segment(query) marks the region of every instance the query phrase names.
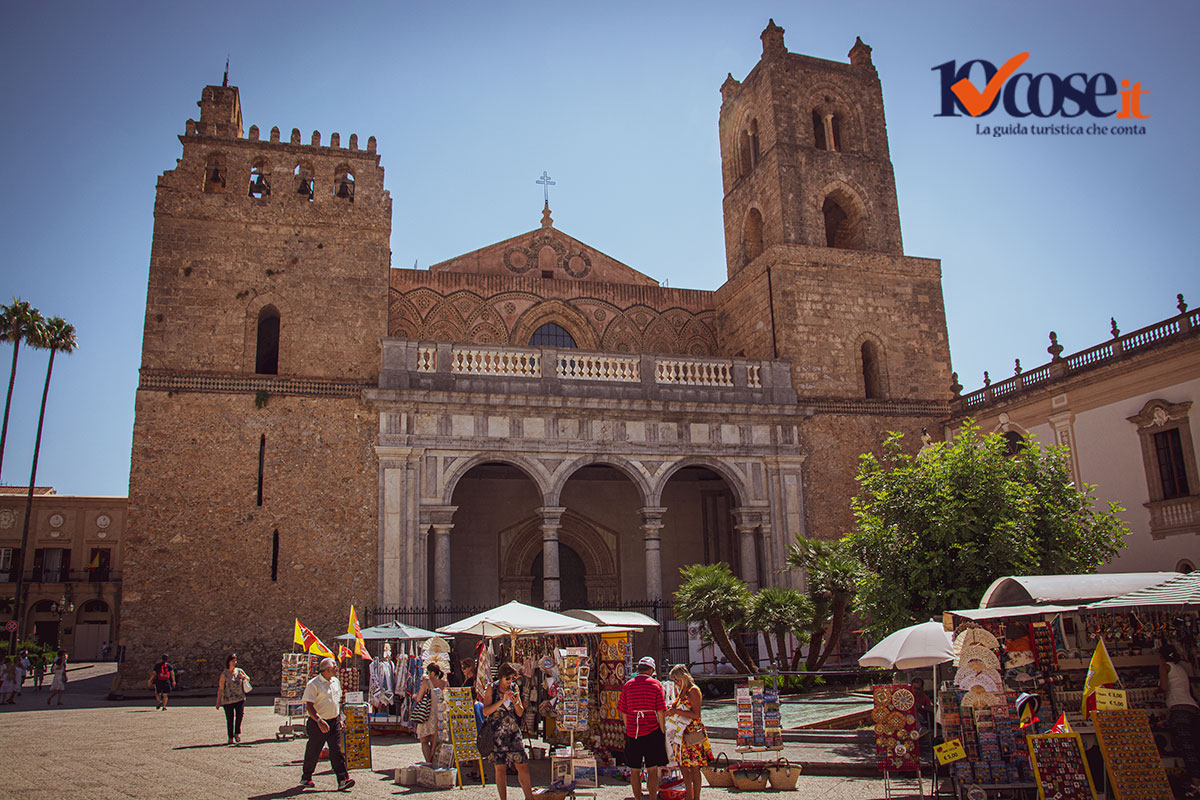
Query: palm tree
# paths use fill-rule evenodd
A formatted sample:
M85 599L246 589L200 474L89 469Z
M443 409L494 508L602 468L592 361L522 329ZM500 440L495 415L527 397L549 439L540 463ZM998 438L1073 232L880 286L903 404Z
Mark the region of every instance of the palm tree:
M50 351L46 375L41 402L24 518L21 542L21 556L23 562L28 546L28 537L42 432L47 399L56 352L72 353L77 347L76 331L73 326L60 317L54 317L46 321L36 338L30 336L29 343L33 346ZM22 587L24 574L23 563L17 574L16 590L17 604L16 620L21 620Z
M751 597L746 617L746 623L749 628L762 632L770 660L779 664L781 669L787 669L788 659L786 636L789 632L797 639L798 647L809 639L813 613L813 603L797 590L780 587L766 587ZM774 634L778 650L778 657L772 647L771 634Z
M674 596L674 612L677 619L684 622L706 622L716 644L739 673L748 673L752 671L731 644L726 628L726 622L733 623L744 617L750 597L746 584L731 573L728 564L722 562L715 564L694 564L681 568L682 583Z
M29 304L14 297L11 304L0 306L0 340L12 342L13 348L12 362L2 426L0 430L0 473L2 468L12 394L14 386L20 345L23 340L31 340L39 336L44 320L40 312Z
M807 594L813 605L813 612L809 653L805 665L807 671L820 670L839 641L846 613L856 590L856 584L863 567L843 542L811 539L796 534L796 543L789 548L787 562L790 567L805 569L807 579ZM799 666L799 649L793 655L793 669Z

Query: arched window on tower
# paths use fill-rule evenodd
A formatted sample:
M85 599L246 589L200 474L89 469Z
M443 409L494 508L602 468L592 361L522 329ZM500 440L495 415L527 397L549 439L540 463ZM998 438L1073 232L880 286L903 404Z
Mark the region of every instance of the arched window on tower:
M763 238L763 218L758 209L752 208L747 215L744 226L743 235L743 242L744 264L748 264L760 255L764 249Z
M879 349L873 341L867 340L861 344L861 367L862 371L865 397L869 399L884 399Z
M751 170L753 165L752 162L750 138L748 130L743 130L739 136L738 144L738 148L740 163L740 176L746 176Z
M227 169L223 157L216 155L210 155L206 162L203 189L204 193L224 193L227 182Z
M832 149L839 152L843 151L843 143L841 127L841 116L838 114L833 114L831 118L831 124L833 143Z
M256 364L255 373L260 374L278 374L279 339L280 335L280 316L278 311L274 306L266 305L259 311L257 326L256 355Z
M301 163L296 166L294 170L294 176L296 180L297 194L301 195L310 202L314 200L315 188L315 183L314 172L311 165Z
M352 172L350 172L349 167L344 165L338 167L335 173L335 198L342 201L353 203L354 201L355 180Z
M824 120L822 115L819 110L814 109L812 112L812 120L814 140L814 144L817 149L823 150L827 149Z
M826 239L826 246L834 248L859 250L864 249L863 235L861 222L857 215L853 216L848 212L846 206L832 195L825 199L822 208Z
M270 176L268 168L264 160L260 159L255 161L251 168L251 177L247 196L258 199L263 199L269 196L271 192L270 185Z
M577 347L576 343L571 335L563 328L555 323L546 323L538 328L530 337L529 346L534 347L550 347L564 349L573 349Z
M756 166L760 158L760 144L758 124L756 119L751 121L749 129L749 140L752 166Z

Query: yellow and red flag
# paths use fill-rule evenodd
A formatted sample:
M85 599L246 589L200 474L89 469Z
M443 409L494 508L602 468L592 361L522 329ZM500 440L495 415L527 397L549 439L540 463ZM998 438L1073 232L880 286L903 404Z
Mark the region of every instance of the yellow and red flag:
M1081 705L1081 710L1085 721L1090 717L1090 713L1096 708L1095 690L1102 687L1109 687L1119 682L1115 668L1110 658L1102 637L1098 642L1090 662L1089 668L1085 681Z
M100 569L100 555L99 551L97 551L87 566L88 569Z
M353 604L351 607L347 633L352 634L355 638L355 645L354 652L362 657L366 660L373 660L366 648L360 625L359 626Z
M301 624L297 618L295 621L294 638L294 642L300 644L306 652L328 657L334 657L334 653L309 629Z
M1048 733L1073 733L1072 728L1067 720L1064 712L1060 716L1054 725L1049 729Z
M338 649L338 661L340 662L345 658L354 656L352 651L340 643L339 642Z

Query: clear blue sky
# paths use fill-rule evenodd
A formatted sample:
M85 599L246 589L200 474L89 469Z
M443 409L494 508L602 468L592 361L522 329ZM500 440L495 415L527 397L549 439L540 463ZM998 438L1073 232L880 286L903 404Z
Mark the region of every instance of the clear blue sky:
M376 135L393 202L393 266L424 266L537 227L542 197L534 178L547 169L558 183L551 197L557 227L671 286L716 289L725 278L717 120L724 75L743 79L761 55L759 35L770 16L785 29L789 50L842 61L857 35L870 45L882 81L906 253L941 259L953 362L967 390L979 387L985 368L997 379L1011 375L1014 357L1028 368L1043 362L1051 328L1070 353L1106 339L1112 315L1126 332L1172 315L1177 291L1200 303L1196 242L1200 93L1197 89L1200 4L1192 2L902 3L249 2L7 3L0 59L5 80L0 149L7 189L0 194L0 299L16 295L78 326L80 349L56 361L38 481L69 493L126 494L156 177L176 162L182 130L205 84L219 83L227 54L248 125L291 131ZM1144 83L1147 135L1135 137L990 138L974 135L975 120L938 118L937 64L980 57L998 64L1027 49L1031 72L1105 72ZM46 356L22 350L2 481L26 484ZM6 344L0 350L5 375L12 350Z

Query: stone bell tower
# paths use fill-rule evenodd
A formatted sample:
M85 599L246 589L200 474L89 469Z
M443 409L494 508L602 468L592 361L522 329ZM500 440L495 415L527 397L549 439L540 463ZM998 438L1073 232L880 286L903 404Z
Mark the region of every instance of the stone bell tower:
M939 262L904 256L880 82L867 45L856 39L847 64L787 52L781 28L771 21L762 33L763 57L742 82L729 76L721 88L720 132L728 283L717 293L724 351L737 355L787 358L793 362L793 383L799 397L857 398L873 400L948 399L951 380Z

